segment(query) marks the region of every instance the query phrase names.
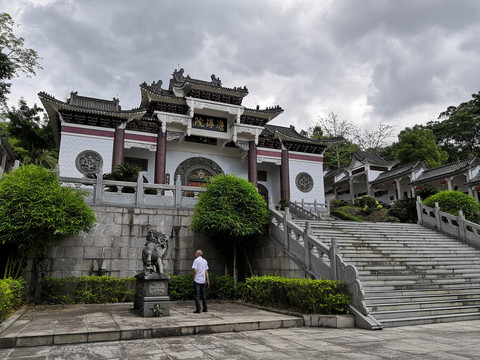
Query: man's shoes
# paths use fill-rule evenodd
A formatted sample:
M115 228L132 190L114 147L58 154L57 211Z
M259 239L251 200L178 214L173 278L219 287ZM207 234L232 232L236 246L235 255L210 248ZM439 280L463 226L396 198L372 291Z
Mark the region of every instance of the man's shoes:
M195 310L195 311L192 312L194 313L200 313L200 311L199 310Z
M203 309L202 312L208 312L208 310L207 309Z

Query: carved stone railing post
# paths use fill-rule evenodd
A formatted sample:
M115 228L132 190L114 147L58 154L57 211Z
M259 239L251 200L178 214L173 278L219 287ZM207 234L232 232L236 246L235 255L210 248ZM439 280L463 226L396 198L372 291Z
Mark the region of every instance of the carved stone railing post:
M180 208L182 203L182 198L181 183L181 179L180 175L177 175L175 181L175 194L174 207L176 208Z
M144 191L143 174L144 174L141 170L138 174L137 180L136 199L136 205L138 206L142 206L143 204Z
M345 281L348 289L352 294L351 304L361 313L366 316L369 314L369 310L364 301L365 295L362 284L359 279L358 272L357 268L353 265L349 264L350 265L345 264L341 258L340 254L337 254L336 257L337 273L338 277L336 280Z
M336 240L332 238L331 242L329 258L330 258L330 266L331 278L332 280L336 280L338 279L337 266L337 255L339 255L339 249L338 244Z
M283 220L284 224L284 245L288 252L289 250L290 252L289 234L288 223L291 219L290 210L289 212L289 207L285 207L285 211Z
M104 169L100 168L97 174L95 189L94 202L96 204L101 204L103 200L103 191L104 193L103 184L103 170Z
M423 218L422 207L421 209L422 202L420 196L417 196L416 201L417 220L418 225L419 224L423 224Z
M433 210L434 212L436 228L439 230L443 229L442 228L441 223L440 208L438 202L436 202Z
M309 236L312 235L312 231L310 223L308 222L309 221L305 222L305 227L303 235L304 245L304 260L306 269L310 270L311 268L311 251L312 247L309 242Z
M462 240L466 240L466 230L465 217L462 210L459 210L459 214L458 215L457 220L459 227L459 236Z

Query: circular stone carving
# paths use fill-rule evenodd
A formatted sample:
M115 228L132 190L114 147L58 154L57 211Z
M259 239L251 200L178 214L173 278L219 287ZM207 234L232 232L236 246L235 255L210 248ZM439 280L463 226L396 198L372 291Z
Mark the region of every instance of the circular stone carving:
M103 160L100 154L92 150L87 150L82 152L77 156L75 161L76 167L82 174L93 173L98 173L103 166Z
M305 172L304 172L297 174L295 182L298 189L303 192L309 192L312 190L314 183L312 176Z

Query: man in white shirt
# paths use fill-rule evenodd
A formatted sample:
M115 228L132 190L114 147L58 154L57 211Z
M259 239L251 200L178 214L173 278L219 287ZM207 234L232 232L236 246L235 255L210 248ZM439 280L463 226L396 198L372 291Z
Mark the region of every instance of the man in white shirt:
M195 259L192 266L193 270L194 285L195 295L195 301L196 309L193 313L200 313L200 296L202 296L203 309L202 310L203 312L207 312L207 302L205 289L205 285L209 285L208 262L202 257L203 251L198 249L195 254Z

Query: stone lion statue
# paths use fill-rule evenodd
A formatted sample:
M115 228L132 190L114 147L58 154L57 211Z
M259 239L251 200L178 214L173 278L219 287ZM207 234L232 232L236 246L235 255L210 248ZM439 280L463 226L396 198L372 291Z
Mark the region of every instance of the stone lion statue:
M165 274L164 269L163 261L167 253L168 249L168 243L170 239L164 232L156 230L150 230L147 235L146 239L146 243L144 248L142 252L142 258L144 266L144 273L152 273Z

